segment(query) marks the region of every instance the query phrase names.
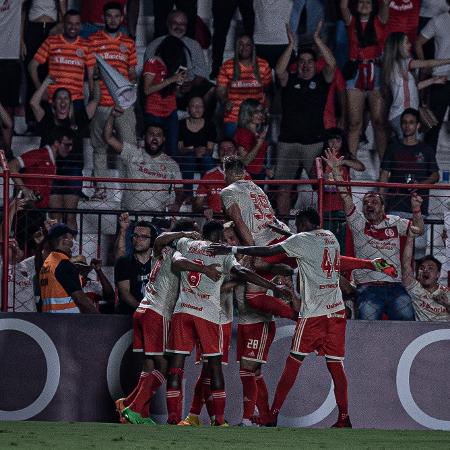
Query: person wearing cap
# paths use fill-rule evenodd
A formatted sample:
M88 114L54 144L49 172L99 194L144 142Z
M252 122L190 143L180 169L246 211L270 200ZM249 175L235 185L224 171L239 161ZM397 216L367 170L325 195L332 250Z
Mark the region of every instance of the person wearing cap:
M68 227L66 224L60 223L51 227L48 231L46 239L49 245L51 251L45 260L39 275L39 282L42 305L42 312L53 313L97 313L95 306L82 290L79 272L75 266L70 260L74 238L78 232Z
M346 186L339 186L338 189L342 199L347 223L352 233L355 256L359 258L383 258L397 269L398 275L394 279L385 274L362 269L354 270L353 277L357 287L359 319L370 320L379 320L383 318L383 314L387 314L390 320L414 320L414 313L411 299L401 282L402 278L400 259L400 238L407 235L411 225L416 227L418 236L424 233L424 222L421 212L422 198L414 193L411 197L412 221L393 215L386 215L383 196L376 192L369 192L364 195L362 211L357 210L351 195L348 191ZM343 158L338 158L333 150L327 150L324 160L332 170L333 180L338 181L343 181L340 168Z
M114 290L110 282L103 272L102 269L102 261L97 259L92 259L90 264L87 263L87 258L83 255L78 255L71 258L70 261L75 265L79 272L81 279L81 284L83 291L86 295L94 304L100 313L112 313L114 309L114 303L115 297ZM97 280L90 279L88 275L93 269L97 276Z

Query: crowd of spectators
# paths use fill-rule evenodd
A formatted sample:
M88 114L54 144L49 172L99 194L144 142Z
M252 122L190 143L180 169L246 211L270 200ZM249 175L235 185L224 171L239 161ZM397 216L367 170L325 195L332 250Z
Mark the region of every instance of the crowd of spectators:
M30 0L5 3L0 10L0 28L4 38L0 44L0 118L2 146L7 152L11 172L36 175L30 178L14 177L16 199L11 208L14 264L41 251L39 238L48 218L65 223L74 234L79 228L76 211L81 198L86 200L80 179L50 180L40 175L81 176L85 167L86 139L90 138L94 176L110 178L113 158L121 178L163 181L159 183L123 183L120 209L137 215L136 225L123 217L119 218L115 276L121 313L139 303L144 279L148 274L151 246L160 225L151 222L151 212L171 214L188 210L207 220L221 214L220 193L224 176L221 164L225 156L238 155L245 165L248 178L262 183L269 179L292 180L317 177L316 157L323 157L322 171L327 180L349 180L351 171L364 172L365 166L357 157L370 118L374 136L374 149L380 157L380 182L431 184L440 181L436 157L439 135L450 100L450 0L344 0L328 2L321 0L212 0L210 31L197 15L197 0L153 0L154 32L140 65L135 37L140 8L138 0L79 2L77 11L69 1ZM386 249L400 251L400 236L407 236L410 219L419 230L415 235L417 256L424 256L427 248L423 218L429 213L428 189L412 192L403 188L382 188L378 194L364 196L362 213L357 212L349 190L326 185L323 203L325 226L336 233L344 254L354 253L365 258L390 257L402 273L400 253L386 255ZM380 305L386 288L392 296L392 280L371 279L378 274L355 274L360 318L379 319L384 312L391 318L414 319L410 298L398 279L399 305L403 298L408 305L392 312ZM99 56L138 89L135 107L123 108L116 103L98 65ZM11 150L15 111L23 104L29 133L40 137L39 147L17 155ZM89 285L88 269L96 271L104 311L111 310L111 289L97 259L88 264L81 254L74 262ZM270 196L278 216L288 216L296 202L297 189L290 184L279 185ZM237 24L233 51L226 58L226 39L238 9L243 20ZM97 182L91 202L105 199L108 183ZM170 184L170 180L206 179L207 184ZM139 286L128 278L131 274L142 280Z

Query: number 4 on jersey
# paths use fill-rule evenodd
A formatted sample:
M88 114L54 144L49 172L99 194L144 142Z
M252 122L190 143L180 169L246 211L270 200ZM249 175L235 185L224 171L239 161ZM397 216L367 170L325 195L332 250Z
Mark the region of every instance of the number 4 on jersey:
M338 273L336 274L339 274L340 262L340 256L339 251L336 251L334 257L333 262L332 262L329 249L325 246L323 253L322 262L321 267L327 278L332 278L333 272L334 271Z

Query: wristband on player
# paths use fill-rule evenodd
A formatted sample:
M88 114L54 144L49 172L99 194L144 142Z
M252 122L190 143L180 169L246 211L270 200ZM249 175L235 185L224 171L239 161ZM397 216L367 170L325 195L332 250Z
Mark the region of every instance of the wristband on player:
M232 246L231 249L231 253L234 255L238 253L238 247L236 246Z

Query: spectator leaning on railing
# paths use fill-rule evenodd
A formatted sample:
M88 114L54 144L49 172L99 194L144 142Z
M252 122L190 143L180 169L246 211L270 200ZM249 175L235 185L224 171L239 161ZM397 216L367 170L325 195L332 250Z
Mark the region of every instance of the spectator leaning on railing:
M144 143L144 148L139 148L127 142L123 142L117 137L113 135L113 127L114 119L122 113L121 109L116 107L111 113L105 125L104 136L105 141L115 152L119 154L123 162L125 177L129 179L180 180L182 176L178 164L163 151L165 140L163 129L155 125L148 126L145 132ZM183 193L181 189L183 185L161 184L139 184L127 183L122 200L122 208L135 211L151 210L158 211L178 211L182 201Z
M431 255L427 255L416 262L417 274L415 278L411 264L413 257L414 240L416 231L415 227L411 226L407 238L402 257L402 280L405 287L411 297L416 319L418 321L435 321L450 322L450 297L448 288L438 283L441 269L441 262Z
M392 264L400 271L400 237L406 235L411 224L409 220L394 216L385 214L384 200L380 194L373 192L369 192L364 196L362 212L358 211L346 187L342 186L338 188L343 201L348 225L352 231L356 257L361 258L375 258L380 257ZM378 320L382 318L383 313L387 313L391 320L414 320L414 315L410 298L400 281L396 281L386 275L362 269L353 271L353 277L357 286L359 315L360 319ZM422 199L414 193L411 198L411 205L413 214L412 223L418 230L418 234L422 234L424 229L423 218L421 212ZM339 168L342 163L342 157L338 159L332 151L327 151L324 159L333 171L334 181L342 181L342 176Z

